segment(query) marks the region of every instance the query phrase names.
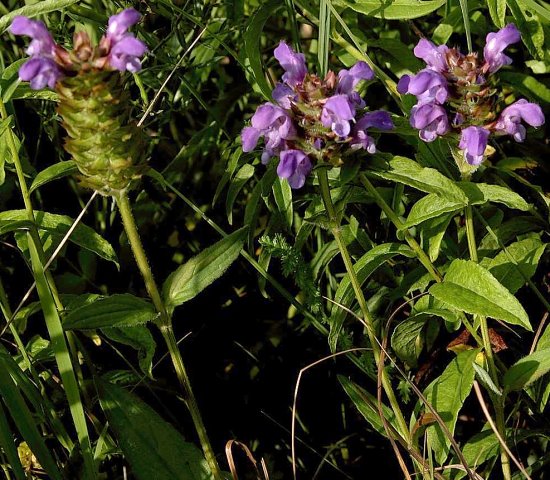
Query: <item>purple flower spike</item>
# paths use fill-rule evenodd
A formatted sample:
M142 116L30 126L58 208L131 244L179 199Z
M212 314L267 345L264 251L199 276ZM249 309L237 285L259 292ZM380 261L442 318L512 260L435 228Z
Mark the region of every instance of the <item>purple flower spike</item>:
M23 35L31 37L32 41L26 51L27 54L34 57L39 56L53 57L55 50L55 43L52 37L44 23L40 21L35 21L23 16L16 16L13 21L9 29L10 32L15 35Z
M285 71L282 78L285 83L291 87L295 86L303 81L307 73L307 69L305 61L305 57L303 54L294 52L294 50L283 41L281 41L278 47L274 51L274 55L282 67Z
M508 47L511 44L519 42L521 38L519 31L514 24L509 24L497 32L492 32L487 35L486 40L486 45L484 48L484 57L486 64L487 71L493 73L500 69L502 66L511 64L513 59L503 54L504 49Z
M262 157L262 162L266 163L270 158L278 153L286 147L286 141L295 137L296 131L291 119L287 112L280 107L270 103L265 103L257 109L251 120L251 127L245 127L241 134L243 152L251 152L255 147L260 137L264 137L265 143L265 148Z
M144 55L147 51L147 46L132 34L127 32L129 28L138 22L141 16L135 9L130 8L124 10L118 14L110 17L106 34L104 38L109 50L109 64L114 70L136 72L141 69L141 62L140 57Z
M471 126L462 130L461 139L458 147L463 151L465 160L471 165L479 165L483 160L490 132L485 128L477 126Z
M305 184L305 180L308 174L311 172L312 166L310 159L302 150L289 149L281 152L280 155L280 162L277 168L277 173L279 177L288 179L289 185L294 189L299 189Z
M449 131L449 124L447 114L444 108L439 105L433 104L415 105L411 110L410 123L413 128L420 130L419 135L422 140L426 142L432 142L439 136L443 135Z
M520 99L503 110L496 124L495 129L498 133L511 135L516 142L523 142L526 135L526 130L522 123L522 121L533 127L539 127L545 123L545 118L540 106L534 103L531 103L524 99Z
M449 49L446 45L436 46L430 41L426 39L421 39L413 50L416 57L421 59L433 70L442 73L448 69L448 65L446 55Z
M435 101L440 104L444 103L448 95L448 87L447 80L439 73L433 70L425 69L413 76L402 77L398 84L398 91L401 93L409 93L417 96L418 104L430 103Z
M326 128L330 127L333 132L341 138L347 137L351 130L350 121L354 119L355 111L351 102L347 95L341 95L343 94L330 97L326 102L321 113L321 122Z

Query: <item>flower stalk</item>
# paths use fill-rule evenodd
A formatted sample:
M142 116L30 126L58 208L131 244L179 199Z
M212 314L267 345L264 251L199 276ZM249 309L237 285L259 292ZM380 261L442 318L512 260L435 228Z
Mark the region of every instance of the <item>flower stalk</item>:
M326 168L319 168L317 171L321 195L328 217L330 229L336 241L347 272L362 313L363 319L371 345L376 365L380 364L381 352L374 325L374 319L367 305L361 286L357 277L351 257L341 233L340 222L332 201ZM411 439L409 430L385 369L381 370L382 380L382 385L387 396L395 416L398 426L398 430L407 443L410 444Z
M148 261L133 214L131 205L126 192L119 192L115 197L126 234L138 267L143 279L148 293L159 314L158 318L155 322L162 334L166 344L179 382L185 394L185 400L193 421L204 454L215 480L223 480L222 474L209 439L181 354L173 330L172 321L158 288Z

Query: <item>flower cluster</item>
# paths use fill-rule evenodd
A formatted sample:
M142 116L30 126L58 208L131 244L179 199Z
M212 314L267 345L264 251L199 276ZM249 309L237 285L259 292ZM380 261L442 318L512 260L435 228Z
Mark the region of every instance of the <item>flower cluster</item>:
M389 113L382 111L367 112L358 118L358 112L365 109L366 104L355 89L360 81L374 79L374 73L365 62L358 62L351 68L341 70L337 75L331 71L323 79L307 71L304 55L293 51L285 42L281 42L275 50L274 55L284 70L281 83L277 84L272 93L273 101L259 105L251 120L251 126L245 127L241 133L243 151L250 152L255 148L260 138L264 138L264 147L261 159L265 165L273 156L279 156L280 160L277 170L279 176L288 180L291 188L301 188L312 168L312 158L338 165L345 149L364 149L370 153L376 152L374 140L368 133L369 128L388 130L394 128Z
M429 142L452 131L461 133L458 147L462 152L463 160L473 166L479 165L484 159L490 133L498 135L510 135L518 142L525 140L526 130L522 122L534 127L540 127L544 122L544 116L539 105L521 99L502 109L502 94L496 86L496 78L492 75L505 65L509 65L513 60L502 52L510 45L520 41L520 33L512 23L497 32L487 34L482 62L476 53L462 54L457 48L450 48L445 45L436 46L427 39L420 39L414 50L414 54L425 62L427 67L413 76L406 75L401 78L398 84L398 92L416 95L417 103L411 110L410 121L411 126L419 130L419 136L424 141Z
M53 89L58 80L66 76L74 76L80 72L107 70L112 70L136 72L141 68L140 57L144 55L147 50L147 46L126 30L138 22L141 16L136 10L129 8L116 15L110 17L107 30L97 47L92 46L89 36L84 32L75 33L73 50L69 52L55 43L43 22L16 15L10 27L10 32L16 35L28 35L32 40L27 50L27 54L31 57L20 69L19 74L21 80L30 82L30 87L37 90L48 86Z

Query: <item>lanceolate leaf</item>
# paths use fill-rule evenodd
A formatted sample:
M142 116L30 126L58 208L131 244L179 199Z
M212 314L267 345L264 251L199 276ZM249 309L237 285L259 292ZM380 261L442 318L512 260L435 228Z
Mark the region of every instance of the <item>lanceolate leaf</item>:
M503 384L506 390L520 390L535 381L546 373L550 371L550 348L537 351L521 359L508 369L503 378Z
M173 308L184 303L193 298L222 275L239 255L247 235L248 227L243 227L212 246L207 248L174 271L167 279L163 286L163 295L168 307Z
M140 325L144 324L152 320L156 317L157 313L153 305L147 300L128 294L119 294L97 300L92 303L85 305L70 312L65 318L63 322L63 326L65 330L71 330L76 329L83 330L114 327L124 327Z
M367 15L388 20L411 19L424 16L436 10L445 4L445 0L394 0L390 2L383 2L379 0L347 0L341 2L358 12Z
M340 375L338 379L344 390L353 402L359 411L363 416L378 433L386 436L384 426L381 420L377 405L377 398L347 378ZM395 419L394 413L390 408L383 404L382 405L382 410L384 417L390 425L394 425Z
M521 326L527 329L532 330L527 314L518 300L486 269L472 261L458 259L453 261L448 270L443 282L432 286L429 291L434 297L467 313L481 315Z
M403 226L405 228L409 228L430 219L439 217L444 214L454 212L462 209L465 205L436 194L428 194L413 205L408 217Z
M52 181L72 174L78 172L78 168L73 160L66 161L62 161L50 166L38 173L29 189L31 193L38 188Z
M477 205L484 204L488 202L501 203L511 208L523 211L528 211L530 206L520 195L505 187L483 183L461 182L458 185L468 197L468 203L472 205Z
M468 204L468 198L465 194L454 181L448 178L435 169L431 168L423 167L413 160L403 157L395 156L389 163L391 170L383 172L376 172L377 176L407 185L424 192L437 194L449 200L464 205Z
M124 454L132 469L132 473L140 480L211 480L212 478L201 452L196 446L185 441L181 434L159 416L155 411L133 394L119 387L101 380L97 379L100 403L104 412Z
M118 266L118 262L116 254L111 244L98 234L91 228L80 222L70 236L70 240L81 247L94 252L101 257L114 263ZM35 211L36 224L40 230L44 230L51 234L61 237L65 235L73 224L74 220L68 216L60 215L39 211ZM5 233L19 229L25 224L28 224L27 213L23 210L12 210L0 212L0 232Z
M504 23L506 11L506 0L487 0L487 4L489 8L489 12L492 20L496 27L503 28L505 24Z
M453 434L459 412L472 387L475 375L475 371L473 366L478 350L476 349L462 352L457 355L438 378L428 386L424 393L428 401L439 414L451 433ZM435 424L427 428L428 440L439 464L444 462L448 454L451 443L439 425Z

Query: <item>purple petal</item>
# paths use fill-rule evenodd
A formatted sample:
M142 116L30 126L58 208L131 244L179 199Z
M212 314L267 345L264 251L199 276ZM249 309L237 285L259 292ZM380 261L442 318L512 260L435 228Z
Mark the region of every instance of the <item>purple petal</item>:
M439 73L430 69L426 69L419 72L417 75L410 77L408 85L408 92L416 96L420 103L429 103L435 101L441 104L447 99L448 93L447 80Z
M432 69L440 73L444 72L448 69L448 65L446 55L448 51L448 47L444 45L438 46L437 47L430 41L426 39L421 39L413 50L416 57L421 59Z
M403 75L400 79L397 85L397 90L400 94L404 94L408 93L409 85L411 77L410 75Z
M312 168L311 162L308 156L303 151L292 149L281 151L280 156L280 161L277 169L277 173L279 177L288 179L290 186L294 189L300 188L304 185L306 177L310 172Z
M46 85L53 89L57 81L62 77L62 73L56 63L51 59L40 57L34 57L27 61L19 70L19 78L23 81L29 81L31 89L39 90L45 87Z
M292 101L296 100L296 94L292 88L285 84L278 83L272 92L272 98L282 107L286 109L290 109Z
M459 144L459 148L463 150L465 160L471 165L479 165L483 160L490 132L485 128L477 126L471 126L462 130L460 143Z
M350 70L342 69L338 75L339 82L335 93L344 94L351 94L358 83L362 80L370 80L374 77L374 73L370 67L364 61L357 62Z
M393 123L390 115L388 112L379 110L380 111L375 111L366 113L363 117L358 120L356 126L356 130L364 130L373 127L382 130L390 130L394 128L394 124Z
M138 22L141 17L141 14L133 8L128 8L117 14L110 17L108 22L107 35L111 40L116 42L126 33L129 28Z
M246 127L241 131L242 149L245 152L249 152L253 150L256 146L260 136L260 131L253 127Z
M508 24L507 26L497 32L492 32L487 35L486 40L486 45L484 48L484 57L486 64L487 71L491 73L495 72L503 66L511 64L512 62L511 58L503 54L503 52L509 45L520 41L521 37L519 32L514 24Z
M520 99L503 110L495 126L496 133L511 135L518 142L523 142L526 134L526 130L522 123L522 121L533 127L539 127L545 123L545 118L540 106L534 103L531 103L524 99Z
M283 81L288 85L292 87L302 82L307 72L307 68L305 62L305 57L303 54L294 52L284 41L281 41L278 47L274 51L274 55L286 73L282 77Z

